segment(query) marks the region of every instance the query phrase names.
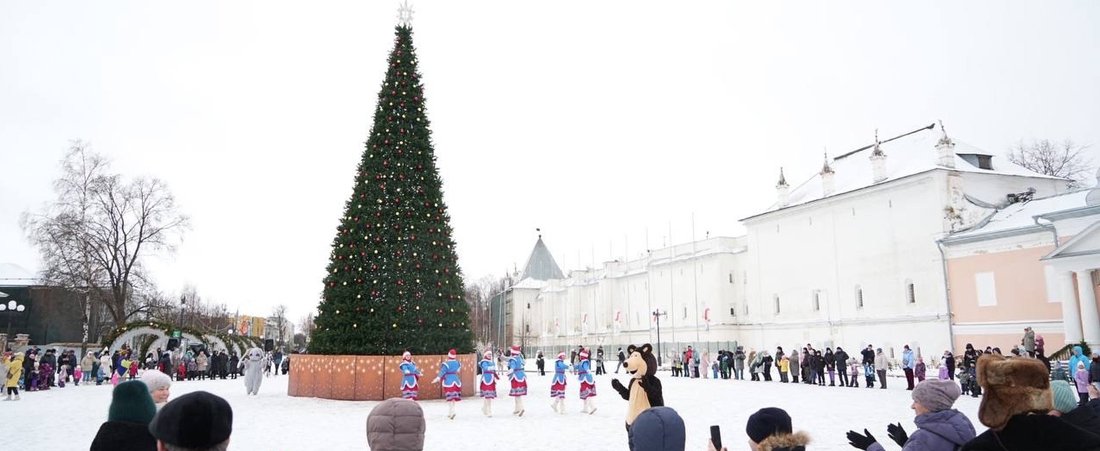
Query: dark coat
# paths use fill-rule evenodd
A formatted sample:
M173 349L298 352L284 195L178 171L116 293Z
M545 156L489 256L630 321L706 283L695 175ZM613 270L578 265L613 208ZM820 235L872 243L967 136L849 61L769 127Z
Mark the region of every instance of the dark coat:
M91 444L90 451L156 451L156 441L149 432L147 425L138 423L115 421L108 421L102 424Z
M831 370L829 371L835 370L835 354L828 350L823 356L826 369Z
M1041 414L1029 414L1025 413L1012 416L1002 431L996 431L991 429L979 435L962 447L961 451L978 450L1013 451L1051 450L1068 451L1100 451L1100 437L1070 424L1057 417Z
M865 349L861 351L862 364L869 364L873 365L875 356L873 351L869 349Z
M1082 406L1075 408L1061 417L1066 422L1085 430L1100 434L1100 399L1095 399Z
M842 369L847 367L847 361L849 357L847 353L843 350L839 350L834 353L834 362L837 367Z

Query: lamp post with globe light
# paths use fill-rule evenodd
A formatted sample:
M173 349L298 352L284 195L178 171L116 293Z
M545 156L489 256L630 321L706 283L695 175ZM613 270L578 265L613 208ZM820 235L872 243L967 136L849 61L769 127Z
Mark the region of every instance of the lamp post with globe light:
M14 300L11 300L6 303L0 303L0 312L8 314L8 317L6 333L10 336L11 332L11 316L17 313L25 312L26 306Z

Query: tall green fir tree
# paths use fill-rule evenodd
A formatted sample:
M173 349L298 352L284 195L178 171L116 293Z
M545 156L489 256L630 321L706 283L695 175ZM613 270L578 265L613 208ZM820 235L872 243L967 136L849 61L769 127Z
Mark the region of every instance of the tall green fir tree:
M389 67L379 95L373 124L355 179L352 196L347 202L333 243L310 352L320 354L370 355L396 355L406 350L421 354L445 354L451 347L462 353L473 352L473 339L458 261L435 158L410 25L397 25L395 45L388 59Z

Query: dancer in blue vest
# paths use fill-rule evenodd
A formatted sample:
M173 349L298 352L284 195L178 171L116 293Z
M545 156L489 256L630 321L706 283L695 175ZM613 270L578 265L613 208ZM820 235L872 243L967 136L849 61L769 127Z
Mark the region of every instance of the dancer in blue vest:
M589 359L589 350L583 349L579 354L580 361L576 370L580 382L579 397L583 401L584 405L581 412L590 414L594 413L596 409L591 398L596 396L596 389L593 377L591 371L591 362Z
M551 389L552 407L554 411L560 414L565 414L564 402L566 385L567 381L565 373L569 369L569 365L564 362L566 355L564 351L558 354L555 364L555 370L552 382Z
M482 411L485 416L492 417L492 400L496 398L496 383L499 378L496 369L496 365L491 351L485 351L482 359L479 363L481 373L479 377L479 383L480 395L483 399L483 404Z
M440 369L437 377L433 379L432 384L442 381L442 385L446 401L448 402L449 408L448 419L454 419L455 415L455 403L461 400L461 390L462 384L459 375L461 368L461 364L457 360L457 355L455 349L450 349L447 355L447 360L440 365Z
M401 385L402 398L406 399L417 400L419 392L418 380L422 374L411 358L411 353L407 351L403 353L402 362L399 367L403 375Z
M511 384L510 396L515 400L515 404L513 414L519 416L524 415L523 397L527 395L527 385L525 371L525 360L522 354L519 346L511 346L511 357L508 362L509 372L509 377Z

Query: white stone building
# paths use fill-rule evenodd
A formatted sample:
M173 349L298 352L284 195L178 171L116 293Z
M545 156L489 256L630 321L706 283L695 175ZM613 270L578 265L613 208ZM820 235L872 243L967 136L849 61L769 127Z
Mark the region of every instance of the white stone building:
M531 277L526 270L498 310L514 331L524 331L523 341L545 348L626 344L657 341L653 311L660 312L660 340L667 350L694 344L705 349L729 349L734 343L758 349L800 346L843 346L851 352L869 343L892 352L907 344L938 356L951 342L950 311L946 288L946 261L938 242L952 232L973 226L1008 202L1007 196L1049 196L1065 191L1066 180L1039 175L995 155L954 140L933 124L889 139L874 142L825 162L820 172L791 187L781 172L775 205L742 221L747 230L746 236L713 238L656 250L637 260L607 262L600 268L571 272L565 277ZM518 332L500 335L499 340L520 343ZM540 240L529 262L545 259L537 254L546 246Z

